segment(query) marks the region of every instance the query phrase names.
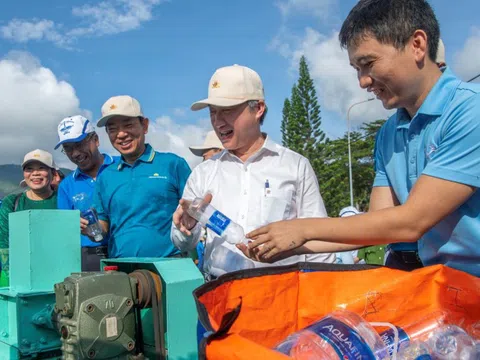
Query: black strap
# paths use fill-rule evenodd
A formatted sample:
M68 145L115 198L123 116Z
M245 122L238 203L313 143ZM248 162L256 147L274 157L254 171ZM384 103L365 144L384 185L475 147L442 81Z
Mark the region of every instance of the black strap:
M13 212L16 212L19 204L20 199L23 193L23 192L16 195L14 205Z

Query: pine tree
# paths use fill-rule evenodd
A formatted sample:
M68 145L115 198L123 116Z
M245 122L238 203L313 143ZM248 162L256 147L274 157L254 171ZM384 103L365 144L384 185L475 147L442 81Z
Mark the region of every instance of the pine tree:
M291 107L289 99L287 98L286 100L285 98L282 114L281 130L282 136L282 145L288 147L289 147L289 142L287 130L288 119L290 115L290 107Z
M323 163L321 151L326 140L325 135L321 128L321 122L320 109L314 84L309 72L308 66L305 57L302 55L299 65L299 77L297 83L293 86L290 99L286 99L284 103L282 125L281 123L282 139L282 143L287 147L307 157L310 161L318 176Z

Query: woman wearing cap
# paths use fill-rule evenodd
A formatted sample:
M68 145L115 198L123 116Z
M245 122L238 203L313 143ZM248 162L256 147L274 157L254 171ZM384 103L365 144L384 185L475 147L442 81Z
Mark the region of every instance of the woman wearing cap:
M45 151L37 149L25 155L24 160L22 164L24 180L29 189L23 193L17 194L12 194L4 198L0 210L0 263L5 271L8 263L9 233L9 226L8 219L9 213L17 211L36 209L57 209L57 192L51 188L52 181L56 173L56 167L51 154ZM0 276L0 286L5 285L8 281L3 272Z

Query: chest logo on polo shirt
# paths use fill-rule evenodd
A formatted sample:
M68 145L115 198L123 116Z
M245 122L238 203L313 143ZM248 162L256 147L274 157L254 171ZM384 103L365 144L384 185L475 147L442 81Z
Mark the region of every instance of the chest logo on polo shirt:
M430 144L425 150L425 154L427 159L430 160L435 152L436 152L437 148L434 144Z
M167 177L165 176L160 175L157 173L152 174L154 175L149 176L149 178L158 179L167 179Z

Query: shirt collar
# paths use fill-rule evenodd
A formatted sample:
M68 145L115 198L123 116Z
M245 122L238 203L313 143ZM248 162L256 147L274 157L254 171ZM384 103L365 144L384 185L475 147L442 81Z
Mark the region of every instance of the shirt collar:
M448 66L441 69L442 70L442 74L430 91L426 98L418 110L417 115L420 114L428 116L441 116L453 97L457 88L461 82L453 73ZM406 109L402 108L397 110L396 116L397 128L409 128L411 121L410 117Z
M102 168L107 166L113 163L114 161L112 157L108 154L102 153L102 154L104 158L102 165L101 165L99 170ZM89 176L85 174L77 167L73 173L73 178L76 179L80 176L80 175L89 177Z
M265 138L265 140L261 148L250 157L247 161L252 161L260 155L266 151L269 151L273 153L278 154L278 150L276 146L276 144L267 134L262 132L262 134ZM221 159L226 156L231 156L238 159L238 157L232 153L227 150L223 150L217 158Z
M153 162L153 160L155 156L155 151L148 143L146 144L145 145L145 149L142 155L136 160L134 164L130 164L124 161L123 157L119 158L119 163L117 169L118 170L120 171L124 166L131 166L137 163L138 162L142 162L149 163Z

